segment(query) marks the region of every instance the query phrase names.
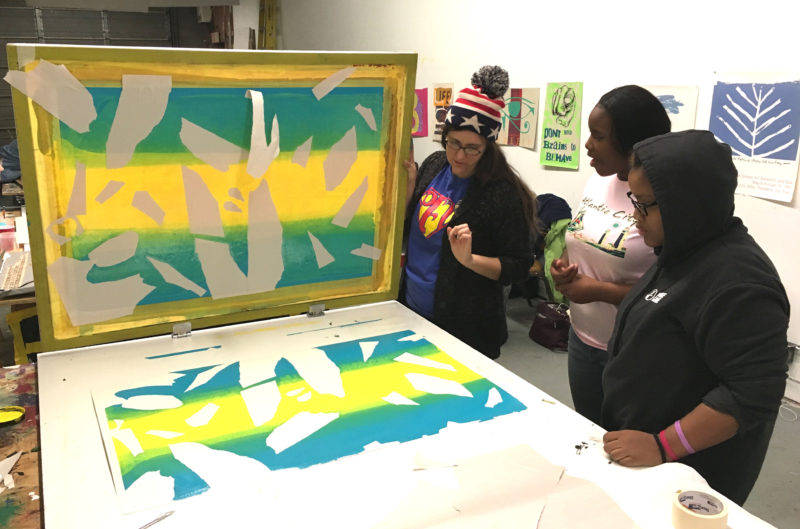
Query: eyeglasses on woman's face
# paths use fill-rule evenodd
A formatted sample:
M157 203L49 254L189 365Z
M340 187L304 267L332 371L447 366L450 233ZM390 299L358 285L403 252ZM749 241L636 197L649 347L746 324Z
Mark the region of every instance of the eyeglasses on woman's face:
M657 201L653 201L649 203L644 203L640 202L633 198L632 191L628 191L627 195L635 209L644 216L648 216L648 212L647 208L650 207L657 206Z
M456 155L459 150L463 150L466 156L471 157L475 157L480 155L482 151L478 145L463 145L456 140L452 139L445 139L446 148Z

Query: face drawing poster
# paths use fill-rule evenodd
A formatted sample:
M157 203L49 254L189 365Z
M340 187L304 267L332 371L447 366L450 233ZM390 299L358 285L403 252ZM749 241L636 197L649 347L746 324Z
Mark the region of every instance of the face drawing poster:
M798 170L798 141L800 137L800 81L778 81L752 78L745 82L718 80L713 91L709 128L719 141L727 143L732 149L734 162L739 172L737 193L786 202L792 201Z
M424 137L428 135L428 116L427 112L428 94L428 88L423 88L421 89L415 89L415 100L414 109L412 115L412 137Z
M695 128L696 113L698 93L698 87L678 86L645 86L645 88L657 97L664 107L671 122L671 131L676 132Z
M567 83L548 83L544 106L540 155L540 164L547 166L560 167L577 170L579 166L580 150L580 133L582 94L582 82L569 82Z
M435 143L441 141L441 134L448 109L452 102L453 90L453 83L447 84L435 84L433 88L433 101L435 125L432 139Z
M315 347L241 353L252 348L252 334L239 341L179 353L155 354L146 358L148 378L132 387L106 387L92 392L117 495L127 496L142 488L150 492L146 502L162 503L202 494L219 482L219 474L233 473L238 484L250 483L265 487L280 469L303 469L363 452L367 446L405 442L436 434L450 423L484 421L526 409L521 402L409 329L336 343L320 343ZM140 510L150 505L129 505Z
M504 96L505 108L503 115L503 122L502 129L498 137L497 143L501 145L519 146L531 149L536 149L539 100L540 88L510 88Z

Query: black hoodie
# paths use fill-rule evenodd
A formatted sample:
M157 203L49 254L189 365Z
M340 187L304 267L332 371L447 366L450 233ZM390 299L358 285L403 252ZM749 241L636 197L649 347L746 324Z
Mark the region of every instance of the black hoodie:
M602 422L607 430L631 429L657 433L702 404L736 418L739 430L733 438L680 460L696 469L712 487L741 505L755 482L764 459L785 387L789 302L773 264L749 234L739 218L733 216L737 172L732 162L730 147L716 141L708 131L687 131L654 137L636 144L634 150L651 185L662 217L664 240L655 265L636 283L620 305L608 351L609 360L603 376Z

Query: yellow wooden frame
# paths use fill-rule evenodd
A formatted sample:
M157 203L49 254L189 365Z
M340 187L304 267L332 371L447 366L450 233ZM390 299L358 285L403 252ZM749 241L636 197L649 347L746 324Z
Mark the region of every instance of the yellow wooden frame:
M387 95L384 111L386 142L381 149L382 163L385 167L383 207L375 239L385 245L375 276L368 287L356 281L336 281L310 298L301 286L287 287L286 299L267 299L258 294L220 300L204 298L136 308L132 315L97 324L63 326L65 312L47 271L47 254L55 251L44 233L53 217L46 208L55 209L46 183L52 179L41 153L47 120L58 121L21 92L12 90L29 221L35 283L43 350L48 351L169 333L176 323L190 321L193 328L202 328L306 312L310 305L321 302L328 308L344 307L397 298L398 294L400 251L405 198L405 172L402 163L409 149L416 55L407 53L348 53L241 51L92 47L10 44L8 48L9 70L31 71L43 60L64 66L83 83L118 86L123 73L170 75L175 79L211 87L224 86L228 83L266 82L262 72L280 67L287 77L273 82L299 86L317 82L343 67L356 66L356 72L346 82L352 84L381 83ZM107 71L113 71L118 78L108 79Z

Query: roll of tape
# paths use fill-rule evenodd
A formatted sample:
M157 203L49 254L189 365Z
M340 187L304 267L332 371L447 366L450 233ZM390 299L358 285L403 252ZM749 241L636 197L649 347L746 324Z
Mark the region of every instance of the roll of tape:
M677 529L725 529L727 525L728 510L722 501L708 493L696 491L678 491L673 499L672 524Z

